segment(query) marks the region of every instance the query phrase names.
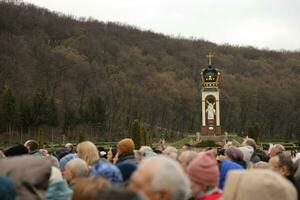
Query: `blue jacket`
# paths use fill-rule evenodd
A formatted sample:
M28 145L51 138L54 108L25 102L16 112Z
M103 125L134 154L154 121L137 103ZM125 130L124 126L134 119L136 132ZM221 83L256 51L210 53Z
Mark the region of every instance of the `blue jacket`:
M232 170L244 170L244 168L240 165L236 163L229 160L224 160L221 164L220 169L220 173L219 188L222 189L223 189L225 183L226 177L228 172Z

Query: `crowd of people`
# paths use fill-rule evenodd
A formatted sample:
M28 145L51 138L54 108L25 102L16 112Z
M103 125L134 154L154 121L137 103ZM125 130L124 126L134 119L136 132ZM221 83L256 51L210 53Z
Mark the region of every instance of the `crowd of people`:
M300 183L300 154L292 158L281 144L276 144L266 151L261 150L252 138L248 138L241 144L226 143L224 147L216 149L195 150L191 144L185 144L180 150L170 146L154 149L148 146L143 146L139 149L135 149L135 144L131 138L124 138L108 150L98 147L91 141L84 141L75 146L70 143L50 154L46 149L39 149L38 141L32 140L26 141L24 145L20 144L0 152L0 200L13 200L17 199L34 200L40 199L55 200L167 200L214 200L218 199L227 200L278 200L294 200L299 199Z

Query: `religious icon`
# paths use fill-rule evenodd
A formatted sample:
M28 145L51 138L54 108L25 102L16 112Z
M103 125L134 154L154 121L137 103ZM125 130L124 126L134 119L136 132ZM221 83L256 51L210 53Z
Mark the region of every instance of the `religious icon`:
M207 119L212 120L214 119L215 111L214 107L215 103L216 102L212 103L208 102L210 101L206 101L208 105L208 106L206 110L206 111L208 114L208 115Z

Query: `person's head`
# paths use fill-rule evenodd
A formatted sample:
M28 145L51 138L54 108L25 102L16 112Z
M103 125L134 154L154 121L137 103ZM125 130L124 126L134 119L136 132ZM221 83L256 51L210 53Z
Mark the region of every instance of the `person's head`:
M220 172L219 174L219 169L217 161L212 151L206 151L208 152L203 152L199 153L197 157L191 162L187 168L187 173L191 181L191 188L192 192L195 197L201 192L206 192L214 188L218 185Z
M163 151L163 154L173 159L177 159L178 153L178 151L175 147L169 146Z
M192 145L188 143L187 143L183 145L181 149L181 150L185 151L188 150L192 150Z
M252 156L254 152L254 150L252 146L242 146L244 147L240 147L238 148L242 151L243 155L243 158L247 163L250 162Z
M91 200L121 200L119 199L126 200L133 200L144 199L139 197L135 192L124 189L118 188L109 188L111 189L106 189L102 191L98 194L96 199L88 199Z
M262 169L254 169L250 170L239 171L241 170L231 171L228 175L227 180L225 185L224 192L222 199L225 200L278 200L286 199L293 200L297 200L297 194L296 190L292 184L286 179L274 172L270 170Z
M86 142L79 143L77 146L77 153L78 157L84 160L89 165L93 164L96 161L100 159L99 154L97 148L94 143L93 143L89 141L84 141Z
M75 178L84 177L88 176L89 174L89 168L86 162L83 160L79 158L76 158L68 162L65 166L63 173L63 175L66 181L71 184L73 183Z
M270 164L268 162L260 161L258 162L253 165L254 170L255 169L271 169Z
M117 153L117 148L114 144L114 146L112 146L109 150L107 154L107 160L111 162L112 164L113 162L113 161Z
M285 151L285 149L283 145L279 144L276 144L270 148L268 153L270 157L276 156L278 154Z
M149 157L153 157L158 155L154 152L153 153L153 149L151 147L147 146L142 146L138 151L139 154L141 158L140 160L142 160L144 158ZM138 157L137 155L136 158Z
M101 176L105 178L111 182L113 184L119 184L123 182L123 177L121 171L114 165L106 161L102 160L98 160L95 164L91 166L90 173L91 176Z
M196 158L198 154L197 152L186 150L187 151L183 151L178 157L178 160L185 172L186 172L188 166L194 158Z
M242 151L238 148L234 146L231 146L225 150L225 158L226 158L234 162L237 162L243 160L244 155Z
M257 147L255 140L251 138L246 138L248 139L245 139L242 145L245 146L249 146L253 147L254 151L255 149L256 151Z
M295 170L296 169L292 160L291 157L286 155L282 153L279 154L270 158L269 163L270 166L273 170L274 171L282 175L283 176L289 176L294 174Z
M98 153L99 151L100 158L102 158L106 159L107 157L107 153L104 147L103 146L99 146L98 148L97 146Z
M39 145L37 141L33 140L29 140L25 142L24 145L28 150L29 153L39 149Z
M59 162L59 166L62 172L63 170L64 172L65 165L70 161L79 157L75 154L71 154L73 153L69 154L68 154L61 158Z
M67 151L69 150L64 147L62 148L60 148L56 150L53 154L59 161L64 157L67 155L72 153L73 152Z
M98 199L98 194L105 190L111 188L111 185L109 181L102 177L90 177L88 178L79 178L74 181L73 189L73 193L72 200L86 200L84 199L94 200Z
M69 152L73 151L74 148L72 143L68 143L64 145L66 146L65 147Z
M129 188L135 191L140 194L144 195L150 200L181 200L186 198L188 194L190 185L187 177L182 169L178 163L172 159L165 156L157 156L155 157L147 158L142 161L132 176L130 182Z
M141 148L140 146L139 152L142 153L140 154L144 156L145 152L148 151L152 151L153 152L152 148L148 146L142 146Z
M129 153L133 153L135 146L134 141L130 138L125 138L118 142L117 147L117 152L119 156L123 154Z

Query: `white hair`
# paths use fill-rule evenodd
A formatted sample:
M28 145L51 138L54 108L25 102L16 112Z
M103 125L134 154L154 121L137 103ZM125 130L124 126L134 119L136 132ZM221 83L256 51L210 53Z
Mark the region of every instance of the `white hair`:
M144 152L147 151L153 151L151 147L147 146L141 146L139 150L139 151L143 156L144 154Z
M86 162L83 160L79 158L76 158L70 161L66 164L65 169L68 166L71 170L77 179L78 176L79 177L83 177L88 176L89 172L89 168Z
M152 189L155 190L165 189L169 190L171 194L172 200L184 200L188 198L188 196L190 189L190 183L188 178L185 174L179 163L178 163L172 159L165 156L159 156L155 157L152 157L144 160L143 163L155 163L155 166L156 172L152 180L151 185Z

